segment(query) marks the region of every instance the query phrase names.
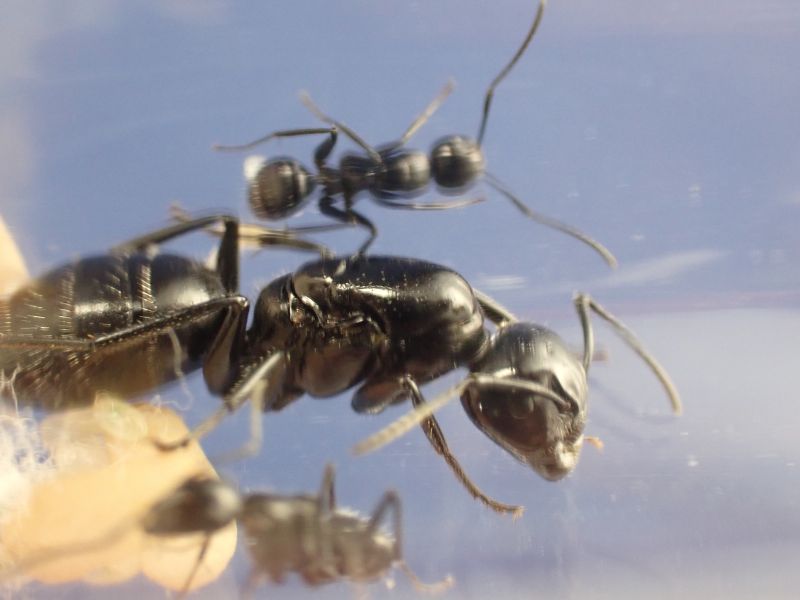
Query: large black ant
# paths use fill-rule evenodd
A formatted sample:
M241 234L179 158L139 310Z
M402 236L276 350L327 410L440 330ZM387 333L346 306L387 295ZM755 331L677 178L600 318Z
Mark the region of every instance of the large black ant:
M228 365L234 372L224 406L197 427L191 437L199 437L214 429L227 415L249 400L265 411L279 411L304 394L328 398L358 385L351 406L358 413L376 413L409 397L418 409L426 404L419 387L463 365L472 372L458 391L464 393L464 407L477 426L514 456L523 460L549 480L559 479L574 469L581 447L586 416L587 374L594 346L589 310L605 318L649 365L665 387L676 413L680 411L680 399L664 370L620 322L586 294L576 300L584 332L583 358L576 357L555 333L538 325L520 322L490 298L472 289L463 277L446 267L415 259L358 255L346 258L326 258L303 265L293 273L275 279L262 290L255 306L252 325L244 336L240 362ZM490 499L469 479L448 447L442 431L432 414L427 414L421 425L431 444L470 493L493 510L519 514L522 508ZM260 419L254 414L252 438L244 449L253 453L260 444ZM499 326L493 336L485 326L486 318Z
M459 194L483 177L489 185L509 200L524 214L535 221L574 237L592 247L613 268L617 263L615 256L601 244L575 228L533 211L496 178L485 170L485 158L481 149L495 88L508 74L526 50L541 23L546 0L540 0L534 21L520 46L510 61L493 80L486 91L479 131L476 139L461 135L449 135L436 142L429 157L422 152L405 148L410 139L441 105L452 90L452 83L447 84L397 141L374 148L362 139L353 129L323 113L305 93L301 99L314 115L329 126L324 128L305 128L274 131L249 143L240 145L215 145L218 150L243 151L277 138L316 135L328 136L317 148L314 155L316 173L312 173L297 160L286 157L274 158L265 162L249 182L248 198L253 212L262 219L284 219L297 212L311 197L319 185L322 189L318 202L321 213L336 220L361 225L371 233L359 250L364 253L377 235L377 228L372 222L353 208L357 193L366 192L381 206L398 209L423 210L454 208L472 204L477 200L431 203L414 203L405 200L422 194L434 182L444 194ZM364 154L346 154L341 160L338 169L330 166L326 162L337 141L339 131L363 149ZM335 205L338 197L343 198L343 208Z
M243 494L230 484L219 480L199 477L191 478L148 510L133 523L122 523L97 540L71 547L52 549L13 568L13 574L21 573L60 557L103 548L133 527L139 527L144 533L158 537L171 537L202 533L205 537L183 587L184 593L190 589L197 571L203 563L213 535L237 520L241 525L252 566L242 596L250 596L265 578L273 583L283 583L288 574L295 573L310 587L338 581L347 581L358 585L383 579L394 567L399 567L418 590L433 593L448 589L454 583L450 576L435 584L422 583L403 559L401 500L395 491L385 491L371 515L366 518L353 511L337 508L334 484L334 468L327 465L318 495L290 495L271 493ZM383 530L384 522L390 524L391 532Z
M56 269L34 281L0 303L0 372L7 383L3 393L19 402L57 409L91 402L99 390L129 399L202 367L208 390L225 398L224 406L196 428L191 437L200 437L218 425L226 415L252 398L254 407L276 412L304 394L328 398L360 384L351 404L356 413L374 413L409 397L417 408L426 402L418 387L462 365L472 371L466 391L475 401L464 404L475 423L517 457L521 456L548 479L558 478L571 470L580 448L586 408L586 377L593 345L589 308L611 322L663 381L677 412L680 402L665 373L627 330L595 302L584 295L579 306L585 336L583 363L569 352L556 334L538 326L519 323L493 300L473 290L461 275L445 267L417 259L357 255L346 258L321 258L271 282L261 291L248 329L249 301L238 293L239 223L234 217L219 215L176 224L117 246L109 255L86 258ZM147 248L221 221L224 225L215 269L172 253L151 255ZM422 422L427 438L472 495L494 510L518 514L521 508L491 500L470 481L450 451L433 415ZM486 318L500 327L493 337L485 326ZM249 449L258 448L260 432L254 431ZM260 418L253 418L253 428L260 427Z

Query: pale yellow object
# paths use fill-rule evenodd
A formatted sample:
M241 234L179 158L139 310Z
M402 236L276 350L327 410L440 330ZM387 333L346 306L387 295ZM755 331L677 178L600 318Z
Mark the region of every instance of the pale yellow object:
M0 215L0 297L10 293L24 283L28 278L28 273L23 259L14 240L4 222Z
M162 537L146 535L138 525L148 509L193 475L217 476L197 443L173 452L161 452L153 446L151 439L177 440L188 432L179 416L170 410L145 404L133 406L116 400L101 399L91 408L48 416L41 425L41 436L57 464L55 475L33 486L26 507L3 524L0 533L6 551L23 570L25 576L47 583L60 583L79 580L99 584L108 584L126 580L141 572L164 587L175 590L181 590L197 560L204 535ZM208 551L189 588L194 589L213 581L223 572L236 548L236 525L232 524L213 536Z

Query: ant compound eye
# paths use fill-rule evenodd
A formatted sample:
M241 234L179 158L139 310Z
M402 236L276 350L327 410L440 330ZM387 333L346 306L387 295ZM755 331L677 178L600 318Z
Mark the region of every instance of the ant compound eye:
M456 192L470 185L483 174L485 166L484 158L481 150L476 141L463 136L449 136L439 140L434 146L431 155L431 165L435 181L443 190Z
M257 217L267 220L285 218L296 212L301 207L303 202L313 191L315 187L315 180L308 170L295 160L286 158L277 158L266 162L248 183L248 198L252 211Z

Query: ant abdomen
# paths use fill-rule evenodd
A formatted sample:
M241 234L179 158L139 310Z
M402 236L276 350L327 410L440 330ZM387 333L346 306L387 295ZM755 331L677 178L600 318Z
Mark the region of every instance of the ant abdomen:
M253 213L260 218L270 220L286 218L297 212L315 189L316 185L315 177L298 161L288 157L280 157L266 161L248 183L248 200Z

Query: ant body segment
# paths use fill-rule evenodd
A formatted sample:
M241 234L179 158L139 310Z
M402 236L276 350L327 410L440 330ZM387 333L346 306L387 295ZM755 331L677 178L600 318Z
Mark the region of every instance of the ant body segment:
M248 150L273 139L312 135L327 135L314 154L315 174L293 158L277 157L264 162L248 183L249 203L255 215L266 220L287 218L304 206L319 186L322 190L318 200L320 211L327 216L339 221L363 226L371 233L358 252L365 253L378 234L376 226L353 208L357 194L366 191L376 203L388 208L416 210L434 210L460 207L480 201L475 199L430 203L415 203L407 200L422 194L434 183L444 194L460 194L482 178L528 217L539 223L567 234L590 246L613 268L618 263L612 253L598 242L573 227L533 211L485 169L485 158L481 147L495 89L516 64L532 40L541 22L546 0L540 0L534 21L522 43L510 61L492 81L485 94L481 122L476 139L461 135L446 136L435 143L430 155L405 147L411 138L436 111L453 89L450 81L407 129L397 141L373 148L346 124L325 115L305 93L300 97L310 111L329 127L292 129L275 131L249 143L238 145L215 145L216 150L231 151ZM345 154L337 169L328 165L327 160L336 145L340 132L357 145L364 153ZM343 199L343 207L337 206L337 196Z

